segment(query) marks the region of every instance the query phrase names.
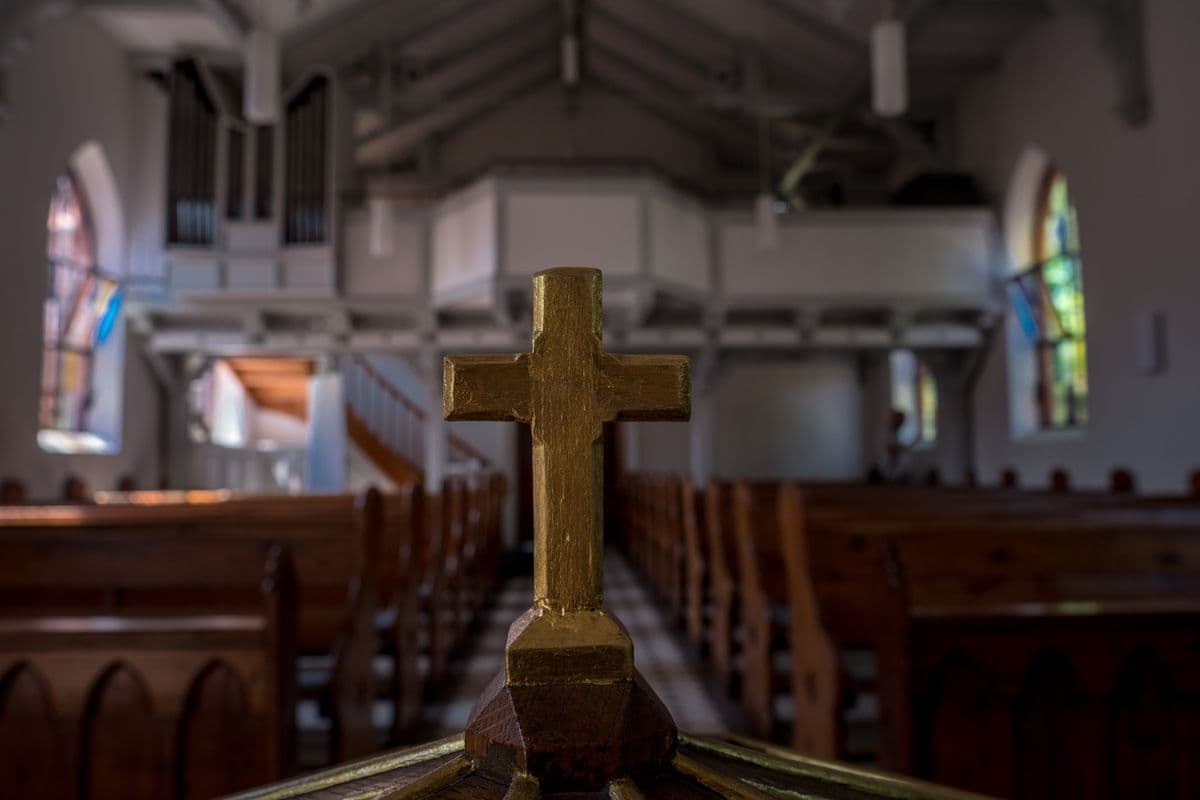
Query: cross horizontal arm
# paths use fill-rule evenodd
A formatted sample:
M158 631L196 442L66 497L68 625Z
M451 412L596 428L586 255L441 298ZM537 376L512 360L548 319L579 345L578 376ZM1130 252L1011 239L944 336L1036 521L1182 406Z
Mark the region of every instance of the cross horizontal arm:
M603 358L603 379L605 391L601 393L605 418L613 420L689 420L691 411L690 396L690 360L684 356L658 355L617 355L605 354Z
M452 421L469 420L529 421L531 388L528 354L506 354L502 355L457 355L447 357L444 362L443 379L443 409L445 418Z

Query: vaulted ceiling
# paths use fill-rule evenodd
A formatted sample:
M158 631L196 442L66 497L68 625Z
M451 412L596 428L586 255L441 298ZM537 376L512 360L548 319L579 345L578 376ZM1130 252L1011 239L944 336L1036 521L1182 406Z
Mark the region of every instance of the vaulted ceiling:
M578 116L580 107L615 97L641 114L644 140L655 125L679 137L675 150L703 147L711 165L688 170L655 152L577 144L554 158L601 164L644 161L679 179L708 185L713 193L745 194L759 188L765 163L772 183L802 186L809 195L822 193L831 181L863 176L893 183L897 173L941 166L938 124L970 81L997 68L1009 43L1031 25L1050 16L1055 0L894 0L895 14L907 21L911 106L904 120L881 120L870 112L869 34L884 5L878 0L356 0L6 0L0 15L0 42L48 7L86 9L136 55L152 58L192 51L235 64L249 25L262 22L281 32L285 73L293 77L314 64L333 66L343 78L355 107L355 157L365 176L398 185L406 179L434 188L466 177L437 162L436 148L471 126L493 121L498 111L537 95L559 95L561 114ZM562 81L562 39L569 32L579 41L580 82L568 87ZM491 165L514 159L513 149L498 148ZM519 155L533 162L536 149Z

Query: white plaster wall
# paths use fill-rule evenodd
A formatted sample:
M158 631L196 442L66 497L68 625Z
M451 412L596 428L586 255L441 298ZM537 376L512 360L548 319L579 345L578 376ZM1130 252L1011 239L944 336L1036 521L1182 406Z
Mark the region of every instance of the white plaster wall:
M1200 69L1200 5L1191 0L1156 0L1144 3L1154 115L1148 126L1132 130L1114 112L1116 97L1112 67L1099 49L1093 27L1082 19L1068 17L1038 25L1014 45L998 73L978 82L960 101L958 135L961 166L977 174L1000 206L1024 148L1033 143L1048 152L1067 176L1079 214L1089 343L1090 423L1084 436L1044 435L1018 441L1011 435L1005 336L997 336L974 393L977 466L982 481L993 482L1007 465L1015 467L1026 485L1043 485L1054 466L1068 467L1078 487L1104 486L1109 470L1118 465L1134 468L1143 488L1154 491L1181 490L1187 472L1200 466L1200 422L1195 414L1200 394L1200 366L1192 351L1200 336L1200 271L1197 266L1196 229L1200 199L1200 109L1195 88ZM1166 373L1149 377L1138 370L1136 325L1139 314L1156 309L1167 314L1168 362Z
M994 233L991 213L975 210L892 210L866 211L803 212L780 221L780 246L769 251L759 248L752 218L724 216L717 221L718 263L725 295L732 297L772 297L784 292L810 296L858 297L866 295L884 295L890 297L983 294L989 290L994 263Z
M507 275L530 275L548 268L560 266L592 266L602 268L607 276L624 276L637 274L643 265L640 247L642 230L639 197L633 190L589 190L586 182L578 181L558 189L512 189L505 193L503 238L504 244L503 264Z
M496 273L498 261L497 240L497 205L494 182L485 179L460 194L453 195L438 207L434 214L431 261L431 284L435 299L454 297L468 288L493 279Z
M851 480L860 478L864 471L862 459L862 397L855 365L852 359L830 356L780 363L737 363L721 376L715 392L713 446L715 472L724 477L763 479Z
M73 14L37 27L30 49L18 55L8 74L12 116L0 125L0 269L5 288L0 294L0 375L4 375L5 389L0 395L0 475L23 478L34 497L56 496L61 478L69 472L80 475L91 489L113 488L121 475L130 474L141 487L158 485L158 398L156 385L131 336L126 343L123 441L120 453L110 456L71 456L46 454L36 444L38 392L41 364L42 301L45 284L46 212L52 185L78 147L91 140L100 145L109 161L124 205L127 225L141 206L138 189L152 183L154 150L144 151L145 126L158 126L161 106L153 97L155 90L135 75L130 63L105 32L82 15ZM155 237L140 228L131 234L137 252Z
M677 196L660 195L654 190L649 198L650 246L650 268L655 276L699 292L707 292L711 285L711 256L707 215L701 205Z
M439 168L452 176L471 177L497 163L554 164L577 160L599 163L651 163L663 165L668 172L695 180L711 177L715 167L711 146L615 94L586 83L570 105L557 84L505 103L476 121L452 133L439 143L437 155Z
M735 363L722 371L714 391L712 438L714 475L719 478L838 480L860 479L865 471L863 395L854 361L847 357L815 356L802 360ZM638 429L629 437L638 451L632 460L637 471L687 473L689 466L689 425L680 423L628 423Z
M392 230L392 254L385 256L375 256L370 251L370 215L366 209L356 209L345 212L342 240L343 290L350 297L378 298L391 296L416 297L425 291L426 250L425 243L427 221L424 214L395 212Z

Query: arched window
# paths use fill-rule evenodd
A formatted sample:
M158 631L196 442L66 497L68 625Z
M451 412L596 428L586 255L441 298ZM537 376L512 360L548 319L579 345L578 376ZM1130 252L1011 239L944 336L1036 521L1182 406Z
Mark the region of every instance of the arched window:
M893 412L901 412L905 417L896 435L898 442L906 446L931 445L937 438L937 392L934 377L926 365L911 350L894 350L890 356L891 406Z
M95 402L96 351L112 334L121 302L120 280L104 271L98 262L96 233L86 198L74 174L69 170L57 178L48 213L47 280L44 307L43 362L39 417L39 442L44 449L56 452L109 452L113 444L94 432L91 417Z
M1071 202L1066 179L1056 167L1048 166L1045 171L1031 236L1032 265L1010 278L1010 293L1016 318L1029 343L1036 362L1036 376L1032 387L1039 426L1044 429L1082 428L1087 422L1087 392L1086 333L1077 214Z

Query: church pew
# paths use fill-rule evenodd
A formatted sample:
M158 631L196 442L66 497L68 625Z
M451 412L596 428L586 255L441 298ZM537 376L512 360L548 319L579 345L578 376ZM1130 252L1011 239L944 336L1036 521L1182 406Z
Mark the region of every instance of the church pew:
M972 603L1009 602L1111 601L1110 593L1134 593L1152 600L1179 594L1196 596L1195 581L1161 577L1164 572L1186 571L1194 556L1179 553L1179 546L1193 547L1200 520L1194 512L1146 505L1086 512L1075 509L1057 516L1015 514L1007 519L995 515L974 516L964 511L938 516L906 516L894 509L878 520L850 519L807 530L812 549L809 570L822 610L822 624L841 647L865 643L878 652L889 647L896 626L881 622L879 608L897 608L896 601L879 600L881 582L892 587L904 568L904 558L893 555L933 532L943 537L938 546L947 552L946 568L951 574L963 559L950 545L956 542L985 550L994 563L991 576L975 576L977 585L988 589L974 593ZM885 764L902 768L909 762L901 747L907 736L894 732L881 743ZM1048 553L1045 536L1071 529L1076 537L1062 552ZM1104 553L1090 568L1110 570L1106 580L1081 570L1076 562L1099 549ZM1153 541L1163 545L1157 552L1140 560L1131 556L1132 550ZM919 600L927 604L934 600L936 585L924 579L919 585ZM879 668L880 693L890 692L886 682L896 674ZM1100 547L1114 537L1122 544L1115 550ZM882 711L886 718L897 703L885 702ZM1152 537L1168 535L1181 538L1166 543ZM892 697L905 697L893 688ZM1061 535L1052 542L1067 541Z
M733 505L730 498L731 486L711 480L705 489L704 505L705 535L708 555L707 572L711 607L708 636L710 658L721 685L731 689L737 680L736 666L737 646L735 633L740 620L739 593L735 575L737 560L737 549L734 533Z
M712 602L705 638L714 643L709 652L715 668L725 681L736 677L738 639L752 647L739 662L757 674L741 681L743 701L758 732L778 731L779 722L772 717L775 706L762 689L779 683L775 672L780 665L762 654L764 641L772 648L800 634L784 629L793 625L808 625L805 648L789 648L789 659L799 655L815 660L815 664L791 664L791 676L808 678L805 685L787 686L793 705L840 706L855 689L887 690L849 675L826 657L833 638L814 639L813 628L837 631L836 647L850 646L869 655L883 645L886 632L871 619L886 604L889 578L894 580L886 536L874 540L843 530L835 541L822 543L818 587L814 584L808 594L808 614L786 614L784 626L772 619L768 636L762 624L748 634L728 621L738 616L729 612L739 589L727 567L738 564L736 554L706 561L703 568ZM958 516L971 522L1015 517L1073 516L1094 507L1139 509L1188 505L1177 498L1134 499L1105 493L1014 492L1010 491L910 487L868 487L848 483L805 486L805 496L827 495L826 504L844 507L831 510L828 507L806 522L818 530L825 522L844 526L849 523L843 517L912 514L916 519ZM789 531L761 512L742 528L766 534L765 569L777 576L773 581L775 607L797 607L795 589L802 582L789 576L795 565L813 557L802 552L798 559L796 542L807 544L804 525ZM837 716L827 725L828 716L793 707L792 743L809 751L842 755L873 755L846 752ZM728 517L732 504L720 485L709 486L705 506L713 510L712 519L706 519L706 534L715 533L721 546L722 516ZM654 522L659 511L641 508L637 484L649 485L643 476L631 476L630 527L651 526L661 533L666 528ZM657 587L669 582L652 566L649 578ZM679 538L685 545L685 557L700 565L696 554L686 557L687 532L682 523ZM770 543L790 533L793 542L777 548ZM654 543L654 531L632 539ZM824 667L825 680L813 680ZM688 607L688 618L696 618L695 609ZM686 568L684 586L692 579ZM736 603L744 614L745 602Z
M803 519L795 509L786 515L794 524L777 523L771 517L771 487L742 485L735 498L741 560L742 614L751 616L742 633L744 651L742 697L753 732L766 736L778 727L771 698L779 682L771 663L771 650L780 644L783 631L776 612L785 605L796 607L799 578L779 567L794 565L796 548L811 534L816 540L817 560L811 567L815 595L822 610L821 624L836 632L839 646L877 648L885 631L872 623L882 603L889 578L888 543L886 536L866 537L852 526L854 516L877 514L890 519L903 512L934 519L939 515L968 515L957 523L965 530L990 517L1045 515L1058 505L1046 494L1029 497L1027 506L997 493L977 493L919 488L824 486L809 489L806 494L840 494L850 519ZM814 692L812 687L791 687L793 704L841 696L837 675L828 692ZM838 537L818 532L822 524L841 524L844 528ZM808 645L807 652L820 654L827 649L824 641ZM938 498L948 507L930 512L929 504ZM1078 513L1078 505L1058 510L1067 515ZM806 622L805 615L796 615L785 624ZM799 739L806 735L802 726L795 726L794 735ZM798 666L792 667L793 679L804 674ZM805 709L797 707L792 714L798 719ZM828 752L828 744L815 751ZM793 646L792 654L805 652ZM718 672L729 667L718 663Z
M27 492L24 483L19 480L12 478L5 478L0 483L0 505L20 505L27 501Z
M8 609L0 621L0 764L5 796L102 800L187 800L213 797L284 776L294 765L296 586L290 554L273 546L262 563L224 555L219 545L211 557L194 559L181 574L173 549L148 540L138 562L148 578L179 587L185 584L204 594L238 591L245 584L260 584L259 602L234 614L187 614L71 616ZM107 562L83 558L71 564L73 585L108 585Z
M945 524L895 537L893 555L901 579L893 585L890 628L901 633L880 651L880 671L897 679L891 696L884 697L902 766L915 773L997 796L1194 798L1200 790L1200 554L1200 523L1195 514L1154 511L1094 518L1045 520L1006 527L992 521L966 534Z
M733 632L738 613L734 607L737 594L734 576L735 550L727 486L715 482L698 490L685 478L637 475L626 478L624 513L628 554L673 615L677 613L693 647L713 660L723 685L729 685L735 676L735 646Z
M1109 486L1110 491L1115 494L1133 494L1137 492L1137 481L1132 471L1125 468L1117 468L1110 473Z
M682 479L673 475L665 475L655 484L655 507L657 511L654 529L656 535L658 559L657 579L659 590L672 621L678 622L683 620L685 588L685 538L682 521Z
M82 504L90 502L90 497L85 483L83 479L73 474L69 474L63 478L60 491L60 499L63 503L72 504Z
M383 653L393 658L385 694L390 700L393 712L388 741L393 746L410 742L421 718L425 685L420 668L420 645L418 585L420 566L420 549L423 545L419 523L423 519L425 493L420 483L402 485L394 495L385 496L383 506L384 557L381 563L379 606L383 612L376 617L376 627Z
M503 526L504 508L507 491L507 480L501 472L477 476L474 483L472 542L471 556L468 560L468 570L472 576L471 589L473 612L478 615L492 595L498 583L503 556Z
M708 584L708 556L705 535L704 497L702 492L698 492L689 480L683 479L679 483L680 523L684 545L684 578L685 630L689 640L698 653L704 654L707 647L706 625L711 602L711 596Z
M1051 471L1049 485L1050 491L1058 493L1067 493L1071 491L1071 482L1069 474L1064 468L1057 468Z
M442 492L425 497L425 519L420 528L422 532L418 589L422 650L427 662L426 682L429 687L438 687L444 677L452 652L464 639L464 635L496 582L502 553L502 514L507 487L502 475L485 474L448 476L443 482Z
M739 584L739 597L742 669L741 696L749 735L762 739L779 739L773 705L782 677L776 671L774 657L786 644L787 579L773 519L779 485L770 483L754 484L739 480L732 486L733 534L736 550L736 573Z
M399 554L382 554L385 500L374 490L361 497L337 496L242 498L210 503L155 505L118 504L78 507L25 507L0 510L0 614L34 611L78 614L121 613L190 613L195 610L235 612L254 602L258 592L253 583L224 590L219 597L163 583L141 569L143 551L151 545L168 554L163 561L173 565L174 574L184 575L195 563L220 556L227 561L258 561L271 546L282 545L294 555L299 585L299 651L317 657L303 675L305 691L315 693L332 723L330 759L338 761L374 751L378 746L370 714L374 693L373 661L378 651L377 629L382 575L392 579ZM105 566L106 584L82 585L74 577L72 565L84 559ZM395 708L395 719L411 719L412 710Z

